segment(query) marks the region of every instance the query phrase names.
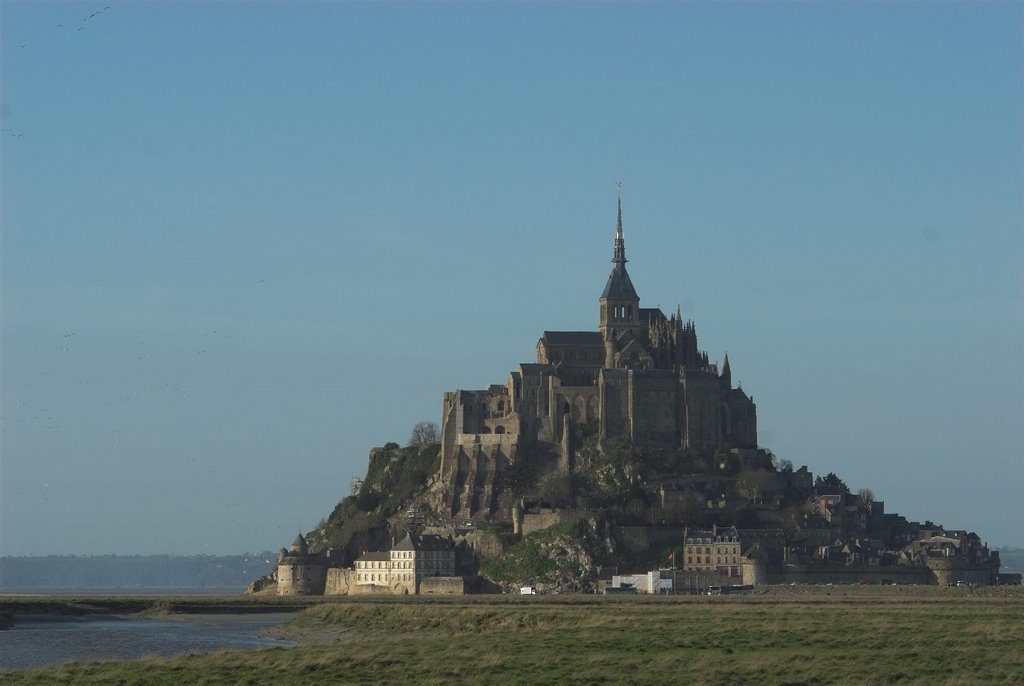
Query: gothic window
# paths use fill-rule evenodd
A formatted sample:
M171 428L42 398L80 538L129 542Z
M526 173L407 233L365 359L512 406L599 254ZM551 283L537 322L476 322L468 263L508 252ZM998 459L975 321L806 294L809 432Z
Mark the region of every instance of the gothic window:
M631 319L632 317L632 307L630 304L626 309L626 314L627 318Z

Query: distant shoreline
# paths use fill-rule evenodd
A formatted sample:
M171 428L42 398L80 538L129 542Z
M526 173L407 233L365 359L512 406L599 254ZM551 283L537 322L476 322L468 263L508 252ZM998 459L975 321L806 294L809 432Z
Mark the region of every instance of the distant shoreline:
M45 621L49 619L96 619L101 617L132 618L171 618L195 615L247 615L298 612L318 601L276 597L195 595L122 594L118 595L16 595L0 594L0 627L5 629L27 621Z
M86 597L105 596L207 596L225 596L244 595L246 586L220 587L155 587L18 587L8 588L0 587L0 597L40 597L55 596L59 597L76 596Z

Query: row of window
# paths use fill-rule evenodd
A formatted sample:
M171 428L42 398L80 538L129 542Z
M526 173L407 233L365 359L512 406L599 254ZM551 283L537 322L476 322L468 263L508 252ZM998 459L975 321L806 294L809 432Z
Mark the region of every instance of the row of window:
M728 554L738 552L739 545L727 545L725 546L715 546L713 551L711 546L703 546L703 554L711 554L712 552L719 554ZM701 546L686 545L685 548L687 554L701 554Z
M711 556L692 556L686 555L686 564L711 564ZM716 556L716 564L729 564L729 555L723 556ZM738 564L738 556L733 555L731 560L732 564Z
M382 573L366 573L364 574L357 574L357 582L369 582L382 581L382 582L394 580L399 581L413 581L413 575L409 573L396 573L392 574Z
M633 312L631 305L619 305L611 307L611 316L613 320L631 320Z
M414 560L395 560L390 562L374 561L357 563L357 569L378 569L382 570L405 569L418 568L451 566L455 563L450 559L437 558L427 559L421 558Z

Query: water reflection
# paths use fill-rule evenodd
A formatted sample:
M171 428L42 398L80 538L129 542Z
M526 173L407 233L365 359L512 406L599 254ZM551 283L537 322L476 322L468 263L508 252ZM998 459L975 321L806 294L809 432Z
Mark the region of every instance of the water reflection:
M290 642L259 635L260 629L294 618L293 612L255 615L191 615L180 621L111 618L93 619L64 618L59 620L33 619L20 620L13 628L0 632L0 668L15 669L55 665L70 661L109 659L134 659L149 656L167 657L187 653L231 649L237 650L276 646L290 646Z

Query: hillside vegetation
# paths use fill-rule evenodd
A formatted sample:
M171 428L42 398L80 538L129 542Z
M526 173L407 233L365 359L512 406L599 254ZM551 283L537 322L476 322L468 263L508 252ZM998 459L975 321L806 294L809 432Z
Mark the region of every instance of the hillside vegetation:
M390 521L400 515L416 498L424 493L430 480L439 468L440 444L416 445L404 447L391 443L371 452L366 474L358 491L339 502L328 518L320 523L308 536L308 543L314 551L329 548L345 550L351 560L366 550L384 549L391 542L388 538Z

